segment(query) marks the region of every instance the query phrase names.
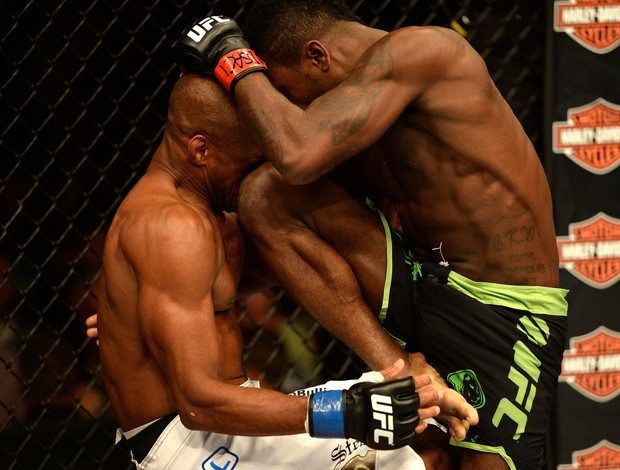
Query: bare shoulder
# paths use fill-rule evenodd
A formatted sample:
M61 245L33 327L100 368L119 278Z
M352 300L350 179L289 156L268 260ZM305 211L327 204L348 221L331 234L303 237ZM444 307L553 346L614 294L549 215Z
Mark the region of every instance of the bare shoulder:
M205 244L215 244L217 231L215 218L207 215L206 210L202 210L168 195L152 195L147 198L131 198L125 201L117 216L123 218L118 228L118 238L119 246L134 263L138 263L142 261L154 262L159 259L164 260L174 258L184 257L198 250L205 250Z
M280 173L275 169L271 163L265 163L244 178L241 184L238 199L238 209L239 215L242 219L246 219L259 210L269 209L271 202L281 194L288 187L288 183L284 179Z
M419 49L423 47L422 51L427 50L447 49L454 48L469 48L469 43L460 35L455 31L449 28L436 26L412 26L398 29L388 34L388 38L393 42L396 47L411 48Z
M176 201L172 201L152 208L152 212L148 216L145 233L149 236L155 237L161 240L162 242L179 240L178 238L191 240L198 238L203 238L213 230L214 219L205 213L201 213L200 209L191 205Z
M386 39L394 56L395 64L400 64L405 68L411 68L410 72L418 74L423 73L431 77L434 73L443 74L446 68L467 67L480 67L483 63L481 57L464 38L455 31L449 28L432 26L424 26L422 27L407 27L396 30L387 35Z
M405 93L410 102L414 102L418 110L423 109L437 115L453 115L455 108L464 113L466 118L470 119L472 114L484 113L491 99L495 96L491 80L484 60L466 40L455 31L448 28L430 26L402 28L387 35L394 65L392 79L398 87L395 92Z

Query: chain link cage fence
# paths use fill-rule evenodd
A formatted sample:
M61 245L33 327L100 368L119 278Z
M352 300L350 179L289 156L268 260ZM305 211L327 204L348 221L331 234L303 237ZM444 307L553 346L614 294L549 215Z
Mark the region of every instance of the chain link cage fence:
M115 420L103 391L97 345L85 336L85 318L96 311L96 299L92 289L100 270L103 239L117 205L144 170L162 135L169 92L178 72L168 55L170 44L193 19L215 13L240 18L250 2L239 0L172 1L110 0L19 1L2 2L0 40L1 173L0 194L0 311L0 469L131 469L127 455L114 447ZM542 104L546 14L543 1L531 0L508 2L489 0L351 0L349 4L367 24L388 30L409 25L438 25L452 27L463 33L485 59L492 76L542 156ZM254 375L267 384L285 391L334 378L354 377L363 367L360 360L327 333L277 288L240 300L244 311L240 322L246 342L245 355Z

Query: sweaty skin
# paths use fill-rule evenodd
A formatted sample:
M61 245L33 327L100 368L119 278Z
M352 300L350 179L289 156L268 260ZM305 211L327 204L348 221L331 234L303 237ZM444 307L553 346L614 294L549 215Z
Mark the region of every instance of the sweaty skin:
M441 390L442 394L440 418L449 425L451 435L460 440L464 439L470 424L478 424L477 411L456 391L447 387L435 369L429 366L421 353L405 353L379 325L373 312L381 312L386 271L386 252L385 233L378 216L362 202L345 190L334 174L307 185L295 186L288 184L271 164L265 164L246 177L241 186L238 211L246 243L253 258L248 268L254 276L279 285L301 306L353 350L373 369L380 369L396 358L402 358L408 364L402 374L429 374L434 381L423 390Z
M250 143L228 138L234 131L243 134L244 128L226 94L209 79L189 75L180 79L171 94L167 125L163 140L145 174L122 202L108 232L103 257L103 271L99 286L98 327L100 353L106 390L121 428L126 431L176 411L187 428L236 435L283 435L303 432L308 398L289 396L272 390L238 387L247 380L242 361L242 339L238 325L235 301L244 260L243 242L236 217L223 211L234 211L241 180L260 163L260 153ZM442 394L420 393L420 419L439 413L438 407L428 405L440 399ZM402 363L382 371L387 379L401 372ZM424 387L430 378L416 378L416 386ZM93 335L93 321L89 320L89 334Z
M346 163L349 181L356 181L370 188L378 198L389 200L419 261L446 262L457 272L475 281L506 284L559 287L559 271L550 192L540 160L516 117L491 80L482 58L456 32L440 27L408 27L388 33L353 22L334 20L328 30L303 44L299 62L289 66L269 59L269 51L258 51L269 67L269 76L254 72L238 80L234 93L236 103L264 153L288 183L304 186ZM501 457L465 451L461 468L507 468ZM346 325L333 326L328 315L322 321L330 329L355 329L356 318L351 318ZM333 315L332 323L341 323L346 318Z
M558 262L550 193L542 165L527 135L491 80L483 60L458 33L439 27L408 27L389 33L350 22L338 22L331 34L307 45L308 53L297 66L269 65L271 84L264 74L252 73L238 81L234 98L268 158L290 184L303 184L315 180L338 165L366 149L365 161L357 163L357 174L381 196L390 200L419 261L442 261L441 254L455 270L473 280L522 285L559 286ZM323 72L313 71L312 63L320 63Z

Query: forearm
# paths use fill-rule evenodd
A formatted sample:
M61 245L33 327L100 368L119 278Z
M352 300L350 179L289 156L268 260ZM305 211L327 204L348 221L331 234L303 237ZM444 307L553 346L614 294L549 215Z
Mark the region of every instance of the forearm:
M316 180L327 173L347 158L353 155L353 151L345 152L343 147L336 148L332 142L334 130L324 121L330 116L316 110L312 106L304 110L295 105L274 89L268 79L262 74L250 74L239 81L235 89L234 97L243 118L266 157L290 184L305 184Z
M257 388L242 387L218 383L203 386L200 393L190 397L187 393L180 399L179 414L184 425L190 429L233 435L257 436L262 435L284 435L301 433L305 432L304 423L307 411L307 397L294 397L273 390Z
M266 76L267 66L252 50L235 21L230 18L215 15L199 20L184 32L184 36L173 44L171 52L173 58L187 70L213 74L231 94L237 103L242 115L267 158L291 184L304 184L317 179L345 160L357 154L377 140L391 125L400 112L386 113L376 105L386 99L393 99L395 93L384 86L393 68L391 63L371 64L372 73L368 76L362 73L347 85L342 85L309 103L307 108L301 109L274 88ZM373 114L378 119L377 123L370 123ZM310 97L296 97L301 100L310 100ZM381 82L378 87L374 84L377 80Z

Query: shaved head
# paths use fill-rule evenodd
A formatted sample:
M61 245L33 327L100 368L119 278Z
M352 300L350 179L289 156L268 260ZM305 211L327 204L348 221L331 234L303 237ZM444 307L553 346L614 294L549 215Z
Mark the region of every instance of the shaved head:
M198 133L204 135L217 145L228 139L241 128L242 123L229 95L212 77L199 76L190 74L180 78L175 85L170 96L168 111L168 121L167 126L169 130L190 138Z
M167 160L167 165L178 170L179 174L191 174L198 178L207 178L215 206L227 210L235 210L238 193L238 189L242 179L264 161L262 154L248 130L230 96L221 84L210 76L188 74L179 78L174 86L170 95L166 128L159 157ZM206 180L199 183L205 184Z

